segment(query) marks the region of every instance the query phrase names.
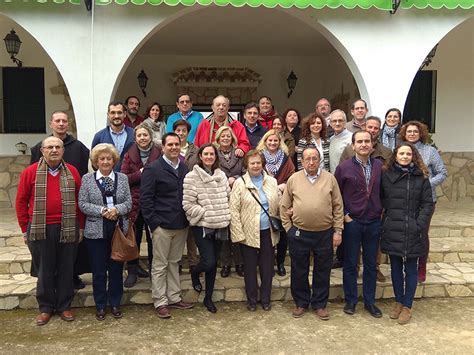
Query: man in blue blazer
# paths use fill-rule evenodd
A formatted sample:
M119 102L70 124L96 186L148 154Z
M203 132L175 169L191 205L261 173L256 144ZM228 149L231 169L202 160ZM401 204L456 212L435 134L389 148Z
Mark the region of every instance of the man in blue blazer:
M120 156L120 159L114 167L114 171L120 171L122 161L125 154L134 142L134 130L124 124L124 122L126 115L126 110L125 105L120 102L116 101L109 104L107 113L109 125L95 134L92 142L91 149L93 149L97 144L104 143L113 144L118 151Z

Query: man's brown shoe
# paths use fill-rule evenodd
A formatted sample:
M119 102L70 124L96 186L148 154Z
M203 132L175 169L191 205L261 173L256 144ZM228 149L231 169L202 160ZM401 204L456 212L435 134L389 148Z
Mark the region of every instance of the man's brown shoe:
M168 307L171 308L184 310L193 308L194 305L190 303L186 303L186 302L181 301L173 304L169 304Z
M401 312L398 318L398 323L402 325L407 324L411 319L412 311L411 309L407 307L403 307Z
M390 318L393 319L398 319L403 308L403 306L401 303L397 302L396 302L394 306L389 315Z
M73 313L69 310L64 310L60 315L61 319L65 321L74 321L75 319L75 317Z
M158 317L164 319L166 319L171 318L171 314L169 310L168 306L164 305L156 308L156 312Z
M297 307L293 310L292 315L295 318L299 318L303 316L306 311L306 309L301 307Z
M51 314L49 313L41 312L36 318L36 322L37 326L42 326L48 323L51 317Z
M329 320L329 313L326 308L320 308L315 310L316 315L322 320Z

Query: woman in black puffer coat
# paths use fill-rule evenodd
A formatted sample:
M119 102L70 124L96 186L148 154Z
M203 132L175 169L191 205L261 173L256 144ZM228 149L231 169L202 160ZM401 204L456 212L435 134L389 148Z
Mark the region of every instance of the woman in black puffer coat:
M390 258L392 283L397 303L390 314L390 318L397 319L400 324L407 324L411 317L411 310L417 286L417 270L418 258L422 255L424 248L424 240L421 235L422 230L427 226L431 212L433 208L433 203L428 171L420 155L414 146L409 143L402 143L395 150L391 158L387 161L382 179L382 201L384 209L383 226L381 238L381 252L388 254Z

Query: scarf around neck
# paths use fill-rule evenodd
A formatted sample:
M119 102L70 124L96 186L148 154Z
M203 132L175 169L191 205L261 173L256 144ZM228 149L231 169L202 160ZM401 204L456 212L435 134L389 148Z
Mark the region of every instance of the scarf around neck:
M396 133L398 126L398 125L393 127L389 127L385 125L383 130L382 133L382 143L385 147L389 148L393 151L395 149L396 141Z
M265 165L267 172L269 172L272 176L276 176L278 172L282 165L285 156L284 152L280 149L274 154L270 153L266 148L263 152L266 161L266 165Z
M69 169L63 160L58 167L60 175L60 187L62 211L60 239L60 243L70 243L76 241L76 197L75 192L76 190L75 181ZM46 239L46 211L47 189L47 180L49 167L43 157L39 161L36 174L34 203L32 220L28 236L28 240L33 241Z

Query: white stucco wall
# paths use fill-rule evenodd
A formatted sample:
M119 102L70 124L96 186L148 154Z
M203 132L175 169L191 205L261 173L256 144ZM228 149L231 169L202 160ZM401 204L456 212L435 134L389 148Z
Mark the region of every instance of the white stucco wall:
M90 144L94 133L105 125L105 115L108 103L118 86L122 75L143 41L154 32L157 26L162 26L183 14L198 11L198 7L191 8L160 6L96 6L93 14L86 12L83 6L28 3L29 4L2 3L1 12L11 17L31 33L42 45L62 74L71 96L77 120L78 136L84 143ZM472 14L472 11L452 10L400 10L394 17L383 11L354 9L320 10L307 9L303 10L281 10L299 18L322 32L335 47L348 64L357 82L362 95L368 99L372 112L381 116L389 106L402 107L412 80L420 63L429 51L445 34ZM286 62L275 76L280 82L280 90L286 89L285 79L290 69L298 70ZM450 145L452 150L472 150L472 144L457 140ZM295 95L311 86L300 79ZM134 81L137 73L135 67L133 71ZM443 142L439 147L445 149ZM442 133L437 127L438 135ZM311 96L311 106L314 100Z
M437 70L437 94L436 117L436 133L433 137L438 147L444 151L474 151L474 17L472 17L442 39L439 45L433 63L426 69Z

